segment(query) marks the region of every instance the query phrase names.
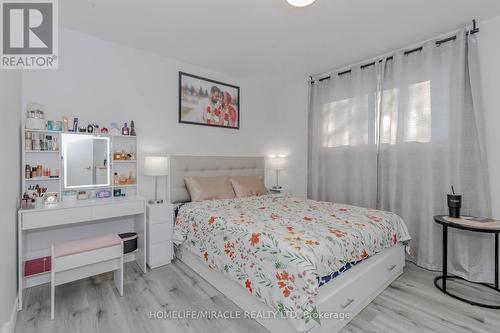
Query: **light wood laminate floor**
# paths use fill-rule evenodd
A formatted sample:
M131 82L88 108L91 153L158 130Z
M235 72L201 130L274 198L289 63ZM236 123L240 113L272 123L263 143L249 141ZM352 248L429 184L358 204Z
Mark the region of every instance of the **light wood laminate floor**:
M143 274L135 264L127 264L125 274L124 297L119 296L109 274L91 278L56 287L56 320L50 321L50 312L49 285L27 289L24 310L18 313L16 332L21 333L39 332L44 333L92 333L179 332L201 332L205 333L230 332L268 332L254 320L195 320L149 319L150 311L177 310L234 310L239 308L181 262L176 261L172 264ZM352 332L500 332L500 311L474 307L444 295L433 286L433 278L438 274L421 269L408 262L404 274L379 296L343 329L343 333ZM479 299L500 302L500 293L479 290L474 285L459 285L449 281L449 289L469 295L476 295Z

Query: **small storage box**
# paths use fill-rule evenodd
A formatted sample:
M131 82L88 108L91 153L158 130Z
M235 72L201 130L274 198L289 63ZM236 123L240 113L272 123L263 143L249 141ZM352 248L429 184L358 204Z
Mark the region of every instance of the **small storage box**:
M24 266L24 276L29 276L46 272L49 272L51 269L51 258L49 255L48 257L44 257L25 261Z
M123 244L124 254L125 254L133 252L137 249L137 240L138 236L137 233L133 232L128 232L130 233L124 233L117 235L123 240Z

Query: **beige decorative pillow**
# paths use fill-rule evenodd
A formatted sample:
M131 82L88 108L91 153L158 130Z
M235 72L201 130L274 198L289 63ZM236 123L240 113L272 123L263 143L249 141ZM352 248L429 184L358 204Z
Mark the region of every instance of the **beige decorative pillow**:
M220 199L230 199L235 198L235 194L229 176L186 176L184 180L192 201L198 201Z
M259 176L240 176L236 177L231 177L230 181L231 181L233 187L237 197L244 197L265 195L269 193L265 186L261 177Z

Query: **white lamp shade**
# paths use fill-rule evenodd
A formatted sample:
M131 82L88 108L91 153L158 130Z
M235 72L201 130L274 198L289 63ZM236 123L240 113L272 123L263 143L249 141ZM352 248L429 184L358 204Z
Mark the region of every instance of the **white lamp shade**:
M268 161L268 169L271 170L285 170L286 168L286 158L284 157L276 157L274 158L269 158Z
M167 176L168 174L169 169L168 164L168 157L164 156L146 156L145 159L144 174L147 176Z

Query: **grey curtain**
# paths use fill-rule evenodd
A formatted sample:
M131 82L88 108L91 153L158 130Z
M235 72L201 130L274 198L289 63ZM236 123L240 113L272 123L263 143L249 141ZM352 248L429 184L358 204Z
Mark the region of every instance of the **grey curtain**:
M433 222L433 216L447 213L446 195L452 184L463 196L463 215L490 216L491 210L488 175L482 127L482 117L476 37L467 35L465 29L457 32L457 40L436 46L435 40L425 43L420 51L406 54L402 51L394 54L392 60L385 60L364 70L355 65L351 74L332 75L332 79L312 85L310 98L309 169L309 198L338 202L393 211L404 219L412 237L413 259L417 264L430 269L441 269L441 228ZM458 275L476 281L493 282L493 241L491 236L457 231L451 231L449 242L449 271Z

